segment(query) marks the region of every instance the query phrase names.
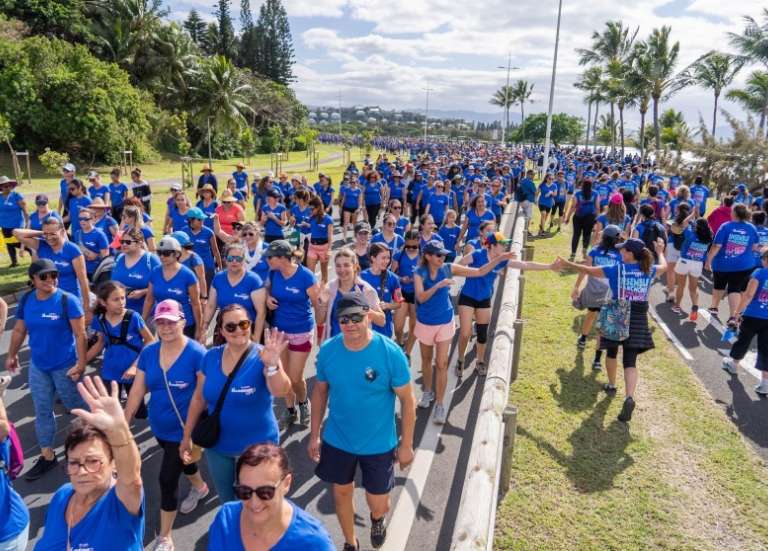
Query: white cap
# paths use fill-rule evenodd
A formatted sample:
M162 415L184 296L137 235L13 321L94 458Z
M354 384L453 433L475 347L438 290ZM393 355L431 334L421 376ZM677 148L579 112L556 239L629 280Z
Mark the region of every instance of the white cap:
M176 182L175 182L170 185L170 189L173 191L180 191L182 190L182 186L180 183Z
M274 172L272 171L268 171L267 173L267 177L274 178Z
M75 172L76 168L74 164L70 163L66 163L62 166L62 170L65 172Z

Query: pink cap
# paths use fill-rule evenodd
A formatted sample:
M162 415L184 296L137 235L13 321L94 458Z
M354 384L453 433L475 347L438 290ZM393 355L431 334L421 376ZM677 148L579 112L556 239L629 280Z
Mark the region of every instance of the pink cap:
M623 196L620 194L616 193L611 196L609 202L612 204L619 204L623 203Z
M184 313L180 304L176 301L172 299L166 299L157 304L154 313L154 320L156 321L161 319L176 322L185 318Z

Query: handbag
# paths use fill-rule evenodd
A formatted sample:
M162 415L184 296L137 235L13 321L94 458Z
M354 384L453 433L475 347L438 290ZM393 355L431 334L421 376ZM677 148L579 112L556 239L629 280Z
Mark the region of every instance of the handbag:
M184 422L176 404L169 386L166 372L161 366L161 373L162 371L165 387L172 407L175 412L183 431L184 429ZM202 457L203 448L193 443L191 450L191 463L197 463Z
M629 337L630 325L631 303L627 300L622 298L622 291L625 286L624 281L624 274L622 272L623 265L619 262L618 267L618 281L617 298L607 303L601 307L598 320L598 326L602 337L609 340L621 342L625 340Z
M223 405L229 389L236 375L245 359L251 352L253 345L249 344L248 348L242 354L232 371L229 375L221 391L213 412L209 415L205 409L201 414L195 427L192 432L192 442L206 449L214 447L220 437L221 425L220 416Z

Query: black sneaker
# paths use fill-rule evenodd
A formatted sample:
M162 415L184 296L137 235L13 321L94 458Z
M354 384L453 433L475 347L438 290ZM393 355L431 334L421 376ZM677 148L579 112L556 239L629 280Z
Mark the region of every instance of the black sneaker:
M371 533L370 535L371 543L374 548L378 548L382 546L384 542L386 537L386 533L385 518L375 519L371 516Z
M632 414L635 408L635 400L631 397L627 397L624 402L621 412L618 416L618 420L626 423L631 420Z
M343 551L359 551L359 542L357 539L355 545L351 545L351 544L345 542L343 547Z
M603 391L607 394L611 396L615 395L617 391L617 389L615 385L609 383L605 383L603 386Z
M580 351L581 350L585 349L587 339L586 336L582 335L577 339L577 347Z
M55 457L51 460L47 460L41 455L35 462L32 468L25 474L25 480L30 481L36 480L42 477L43 475L57 466L58 462L57 458Z

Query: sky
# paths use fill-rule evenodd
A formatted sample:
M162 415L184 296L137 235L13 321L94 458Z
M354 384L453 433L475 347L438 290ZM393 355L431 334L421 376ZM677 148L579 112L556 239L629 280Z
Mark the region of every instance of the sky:
M486 0L471 3L459 0L284 0L289 16L296 56L294 88L299 99L310 106L338 105L340 92L342 105L378 105L387 109L424 109L426 87L430 88L430 108L487 112L501 111L488 103L491 95L505 83L507 58L511 52L512 80L525 79L534 84L533 104L528 106L525 114L546 111L549 98L557 14L557 0ZM645 38L654 27L671 26L673 39L680 42L679 70L710 50L733 52L726 33L742 31L744 14L760 19L762 7L759 0L564 0L554 102L555 111L586 117L587 109L580 92L572 86L582 71L575 49L590 47L592 31L601 30L607 20L620 20L632 29L639 28L638 38ZM693 87L686 89L663 104L682 111L690 125L696 126L700 116L711 122L713 99L711 91ZM183 19L192 7L210 19L214 0L168 1L172 18ZM724 100L721 107L742 118L744 112L735 104ZM639 126L637 111L627 113L627 127ZM733 86L738 86L757 65L744 69ZM233 18L239 18L239 1L233 0ZM251 0L255 20L258 13L259 0Z

